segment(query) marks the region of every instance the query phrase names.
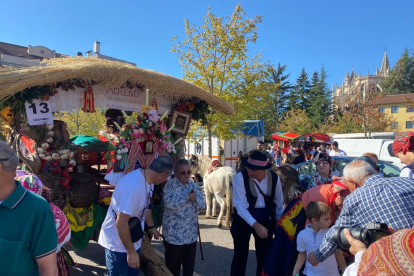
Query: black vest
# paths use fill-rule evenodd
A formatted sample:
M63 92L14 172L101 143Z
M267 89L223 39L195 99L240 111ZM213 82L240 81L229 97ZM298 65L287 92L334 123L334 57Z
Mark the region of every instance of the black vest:
M269 181L271 176L271 189L268 188L267 191L265 203L267 213L274 221L275 215L276 205L274 201L275 196L275 192L278 178L277 174L271 170L266 170L267 175ZM249 213L255 206L257 199L257 194L254 182L248 175L247 170L243 170L242 173L246 194L247 201L249 205L248 209ZM269 206L268 200L271 204ZM269 190L271 191L269 196ZM269 174L270 171L270 176Z

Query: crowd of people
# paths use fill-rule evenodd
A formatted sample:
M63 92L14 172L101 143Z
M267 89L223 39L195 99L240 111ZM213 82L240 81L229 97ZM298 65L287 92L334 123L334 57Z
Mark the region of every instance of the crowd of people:
M280 178L271 168L281 156L264 150L264 143L258 143L257 149L240 161L246 168L238 173L233 182L234 213L230 231L234 246L234 254L231 264L231 275L245 275L250 237L254 237L257 264L256 275L357 275L414 275L414 201L413 163L414 159L414 132L398 134L393 144L393 151L406 166L399 177L384 177L377 168L378 158L374 153L367 153L346 165L342 173L332 170L332 156L345 155L334 142L329 153L322 147L315 149L314 161L317 171L304 193L290 202L285 202ZM114 192L99 238L99 244L104 247L108 275L139 275L140 254L145 223L150 235L155 239L163 238L166 265L173 275L193 275L195 262L199 210L205 207L204 197L198 186L191 179L191 168L188 160L182 159L175 162L169 157L159 157L146 169L138 169L126 175L118 184ZM70 239L70 231L67 220L60 209L47 201L47 192L38 176L17 170L19 159L6 143L0 141L0 216L5 227L0 227L0 275L70 275L67 262L61 251L62 245ZM389 234L371 244L362 242L347 229L356 228L365 228L372 222L387 224ZM167 182L163 191L164 209L162 235L155 226L151 210L154 186ZM285 256L284 273L269 273L266 269L278 264L272 252L274 246ZM338 229L344 229L345 237L350 245L349 252L340 249L336 237ZM291 248L282 248L278 233L285 231L289 236ZM282 223L295 212L297 216L290 220L291 229ZM294 150L297 155L302 155L300 148Z

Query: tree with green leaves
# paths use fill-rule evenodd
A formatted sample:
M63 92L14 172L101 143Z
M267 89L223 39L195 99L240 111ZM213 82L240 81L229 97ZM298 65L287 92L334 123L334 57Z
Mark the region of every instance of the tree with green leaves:
M287 108L287 99L289 95L289 91L292 87L292 86L289 80L290 73L286 74L285 72L287 65L281 65L279 61L277 68L269 65L266 78L267 83L271 83L276 85L273 90L270 90L269 96L272 96L274 103L274 109L276 112L275 114L279 116L286 112Z
M313 132L315 130L312 126L311 122L306 112L306 110L300 109L292 109L286 113L284 119L280 121L277 125L277 129L297 133L302 135Z
M296 81L296 83L292 89L290 91L288 98L288 110L297 109L306 110L310 105L309 99L310 83L308 79L308 75L303 67L302 70L299 76Z
M414 93L414 57L412 53L410 54L406 47L403 53L400 58L392 69L389 76L385 79L382 85L384 94L401 94Z
M77 135L83 134L84 135L89 135L95 137L99 137L98 131L104 129L105 120L105 116L104 109L98 109L93 113L86 113L80 109L79 109L68 112L59 112L54 115L54 119L64 121L67 125L67 129L71 137Z
M249 51L249 45L256 42L258 35L258 24L262 22L262 18L259 14L253 18L248 18L239 3L231 15L224 17L219 17L213 14L209 8L204 18L204 23L199 27L185 20L185 26L186 38L179 42L177 36L173 38L174 43L172 50L178 57L184 72L184 79L220 97L233 105L236 113L231 117L212 110L207 116L206 124L202 126L205 130L201 132L209 135L209 155L212 156L211 141L212 134L226 140L234 136L231 130L238 125L244 119L251 119L248 115L255 112L254 106L260 109L267 104L264 100L267 92L259 89L258 83L262 76L263 66L260 60L260 55L251 55Z
M312 77L311 87L310 91L309 102L310 100L310 105L308 109L308 113L313 126L317 126L319 124L323 123L330 114L330 101L329 94L330 96L330 91L327 85L326 78L327 80L327 74L325 70L323 63L319 73L319 74L315 71Z

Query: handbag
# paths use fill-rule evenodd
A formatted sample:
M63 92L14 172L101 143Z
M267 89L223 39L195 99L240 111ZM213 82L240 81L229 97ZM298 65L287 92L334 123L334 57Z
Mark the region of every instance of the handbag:
M141 221L138 217L131 217L128 221L128 223L130 231L132 243L136 243L137 242L141 239L143 238L143 232L142 228Z

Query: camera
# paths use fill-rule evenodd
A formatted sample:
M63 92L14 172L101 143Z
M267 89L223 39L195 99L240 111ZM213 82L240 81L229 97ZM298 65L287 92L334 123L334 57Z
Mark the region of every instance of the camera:
M388 225L384 223L373 222L368 224L366 228L349 228L351 235L356 239L364 243L368 249L370 244L386 236L391 235L388 229ZM333 236L332 239L336 242L340 249L344 250L348 250L351 246L344 235L344 231L345 227L337 227Z

